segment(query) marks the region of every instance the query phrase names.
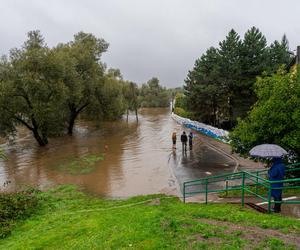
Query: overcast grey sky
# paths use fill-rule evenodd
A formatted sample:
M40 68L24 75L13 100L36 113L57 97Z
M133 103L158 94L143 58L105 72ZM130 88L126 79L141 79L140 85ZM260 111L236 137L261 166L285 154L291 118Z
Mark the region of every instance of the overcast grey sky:
M217 46L218 42L223 39L232 27L242 36L249 27L256 26L265 34L269 43L276 39L281 39L282 35L286 33L293 51L300 42L300 0L207 0L76 0L0 0L1 11L0 20L0 54L7 54L10 48L21 46L25 39L28 31L37 29L41 30L48 45L53 46L60 42L66 42L72 40L74 34L79 31L90 32L105 39L110 45L109 49L103 56L103 60L110 67L119 68L126 79L141 83L145 82L153 76L157 76L160 80L162 85L170 87L181 86L189 69L193 67L194 62L209 46Z

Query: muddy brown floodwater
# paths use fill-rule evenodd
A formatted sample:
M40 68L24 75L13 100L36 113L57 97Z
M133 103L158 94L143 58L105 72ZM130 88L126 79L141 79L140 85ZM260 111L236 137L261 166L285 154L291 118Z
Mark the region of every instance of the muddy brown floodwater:
M27 185L34 186L43 189L60 184L76 184L88 192L105 197L126 197L135 195L157 193L174 193L183 181L206 176L224 171L233 171L234 163L228 158L206 146L201 140L201 134L196 137L194 150L183 155L179 147L173 152L171 144L171 133L177 130L178 137L183 128L171 118L169 109L156 109L142 109L139 114L139 123L136 122L134 116L130 117L128 124L125 120L110 122L102 122L98 124L82 121L77 123L73 137L68 136L52 139L47 147L39 147L28 132L21 130L18 138L14 144L8 143L4 146L8 158L0 161L0 177L1 191L11 191ZM78 171L78 164L88 164L90 168L84 172ZM10 182L4 187L1 183Z

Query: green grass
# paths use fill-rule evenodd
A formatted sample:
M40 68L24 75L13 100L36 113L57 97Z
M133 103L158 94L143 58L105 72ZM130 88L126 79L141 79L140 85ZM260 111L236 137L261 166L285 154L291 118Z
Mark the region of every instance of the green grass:
M46 192L39 193L39 209L30 218L17 222L10 236L0 241L0 249L242 249L246 247L253 249L295 249L292 245L274 237L267 231L265 237L261 237L259 241L247 236L246 229L255 227L261 230L272 229L287 235L300 234L300 221L278 215L271 215L261 214L248 209L244 209L237 205L223 204L184 204L175 197L170 197L163 195L153 195L133 197L127 200L112 200L102 199L86 195L78 191L72 186L61 186ZM214 224L209 221L225 224ZM238 228L231 227L230 225L239 226Z
M60 171L66 173L74 175L81 174L86 174L91 173L94 169L96 165L97 162L104 160L104 156L102 155L96 155L92 154L76 159L69 159L66 163L60 164L54 167L55 169Z

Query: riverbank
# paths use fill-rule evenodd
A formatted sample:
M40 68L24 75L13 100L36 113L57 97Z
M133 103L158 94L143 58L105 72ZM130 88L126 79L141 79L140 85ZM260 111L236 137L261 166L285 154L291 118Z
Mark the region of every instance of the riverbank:
M36 211L27 219L16 223L10 235L6 238L0 241L0 249L63 249L174 249L260 249L264 248L273 249L295 249L300 246L300 221L278 215L264 215L248 209L242 209L239 205L221 204L184 204L175 197L162 195L137 196L126 200L118 200L100 199L77 191L74 186L60 186L46 192L38 193L39 200Z

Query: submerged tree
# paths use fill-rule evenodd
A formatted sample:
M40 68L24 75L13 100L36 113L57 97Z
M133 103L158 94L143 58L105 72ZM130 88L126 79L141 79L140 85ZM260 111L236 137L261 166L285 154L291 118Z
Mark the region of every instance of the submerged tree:
M148 84L143 84L140 91L140 102L142 107L168 107L170 104L170 97L167 90L159 84L159 79L155 77L153 77L146 83Z
M123 95L125 100L126 106L127 122L128 120L129 111L131 111L135 112L136 119L138 122L138 110L140 106L139 97L139 90L137 84L136 84L132 82L124 82L123 85Z
M102 39L96 38L94 35L80 32L74 36L74 41L64 44L58 45L55 51L60 56L61 68L63 69L64 77L63 82L66 89L65 103L68 116L67 122L68 126L68 134L72 135L75 121L78 117L88 106L96 103L95 94L104 86L104 68L100 61L101 55L108 49L108 44Z
M104 82L101 88L96 88L96 102L88 108L89 117L96 118L100 120L114 120L121 117L125 110L125 102L122 91L122 85L123 87L122 81L112 77L104 76Z
M39 31L33 31L28 33L28 39L24 44L21 49L14 49L10 51L9 59L3 58L0 63L0 133L5 136L15 134L19 125L23 125L32 132L39 145L43 146L47 144L49 136L62 133L64 126L64 117L62 97L65 93L65 89L62 80L62 72L57 55L47 47L42 36Z
M114 75L114 79L104 75L104 66L100 60L102 53L106 51L108 45L103 39L99 39L91 34L80 32L74 36L74 40L68 43L59 45L51 49L47 47L39 31L28 32L28 39L20 49L12 49L8 59L3 57L0 62L0 133L5 136L16 134L18 125L23 125L32 132L39 145L43 146L48 143L48 137L61 134L67 129L68 133L72 134L75 121L81 113L90 118L113 119L122 115L124 111L125 102L122 93L122 85L120 81L120 72L108 72Z

